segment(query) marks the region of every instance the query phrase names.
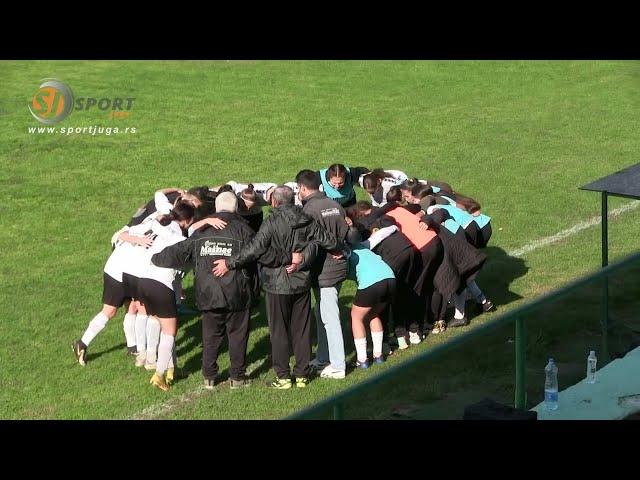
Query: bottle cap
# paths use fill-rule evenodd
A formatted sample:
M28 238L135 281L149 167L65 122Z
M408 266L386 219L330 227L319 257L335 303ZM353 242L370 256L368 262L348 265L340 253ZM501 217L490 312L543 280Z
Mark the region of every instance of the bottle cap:
M590 356L595 356L595 351L591 350L590 352Z

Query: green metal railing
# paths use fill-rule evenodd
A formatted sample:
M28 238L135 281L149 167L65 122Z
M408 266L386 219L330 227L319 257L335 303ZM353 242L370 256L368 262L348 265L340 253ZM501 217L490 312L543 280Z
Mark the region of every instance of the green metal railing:
M640 251L581 278L563 287L546 294L536 300L520 306L486 323L472 329L386 370L354 386L290 416L286 419L316 418L323 413L333 419L345 419L345 405L359 395L365 394L409 368L429 363L446 353L460 348L464 345L499 328L515 324L515 370L514 407L521 409L527 408L527 380L526 376L527 346L527 323L530 319L550 316L549 312L561 317L561 310L576 310L580 308L590 313L593 309L581 298L571 298L577 293L583 295L584 299L602 302L603 308L595 310L594 316L600 315L601 339L603 356L601 366L609 361L608 330L616 323L609 320L609 285L611 276L618 284L615 291L620 295L635 298L640 287ZM620 285L635 289L630 292L621 292ZM582 305L572 309L571 300ZM600 298L599 291L603 290L608 298ZM640 312L640 302L632 306ZM619 303L628 308L628 301ZM608 288L602 290L603 285ZM562 304L568 301L567 305Z

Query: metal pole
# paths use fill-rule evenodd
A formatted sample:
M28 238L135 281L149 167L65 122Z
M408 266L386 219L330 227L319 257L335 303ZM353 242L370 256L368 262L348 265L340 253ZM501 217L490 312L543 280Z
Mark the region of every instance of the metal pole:
M608 276L605 275L602 280L603 281L602 292L602 316L601 320L602 336L603 364L608 363L610 359L609 356L609 339L608 332L609 328L608 309Z
M602 267L606 267L608 264L608 201L607 203L608 197L607 192L602 192L602 252Z
M526 348L525 325L523 317L518 317L515 322L515 356L516 376L515 399L515 408L520 409L526 409L526 380L525 376L526 370L525 366L526 358Z
M609 309L608 302L609 298L608 293L608 276L603 276L602 297L601 301L602 305L601 321L602 333L602 341L603 359L605 363L609 363L608 332L609 322L608 313ZM608 264L608 198L607 192L602 192L602 268L606 267Z
M344 418L344 411L343 407L342 402L338 402L340 403L336 403L333 407L333 420L343 420Z

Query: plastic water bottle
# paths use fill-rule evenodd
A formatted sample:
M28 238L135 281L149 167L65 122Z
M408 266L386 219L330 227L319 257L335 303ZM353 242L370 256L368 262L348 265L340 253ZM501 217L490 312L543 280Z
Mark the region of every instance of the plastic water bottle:
M596 383L596 368L597 360L596 356L595 351L590 351L587 361L587 371L586 382L592 384Z
M558 410L558 386L557 375L558 369L554 362L553 358L549 358L548 364L545 368L545 408L548 410Z

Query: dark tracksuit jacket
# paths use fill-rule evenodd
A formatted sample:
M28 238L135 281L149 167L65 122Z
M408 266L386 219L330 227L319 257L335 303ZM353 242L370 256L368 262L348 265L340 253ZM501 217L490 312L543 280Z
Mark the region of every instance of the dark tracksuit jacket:
M242 267L257 260L264 265L263 272L263 289L269 293L281 295L291 295L311 290L310 268L320 247L330 251L340 248L344 245L311 217L303 212L299 206L291 205L281 205L274 209L263 223L255 237L238 253L231 256L226 263L230 270ZM287 273L284 266L291 261L289 254L294 251L304 251L304 263L299 270L291 274ZM266 266L261 257L270 251L275 252ZM277 258L284 259L282 266L273 266Z
M196 231L184 241L166 248L152 256L151 261L158 266L185 270L192 266L194 271L196 300L197 308L202 311L220 309L238 311L250 308L254 291L256 268L254 262L247 262L246 267L231 271L219 279L212 274L213 262L222 258L227 259L239 253L254 238L255 234L246 221L240 216L234 213L221 212L212 216L227 221L227 226L222 231L206 225ZM290 262L291 255L276 256L277 251L268 251L260 260L268 264L281 264Z
M226 309L230 311L238 311L250 308L253 293L252 289L255 273L255 264L248 264L246 268L231 272L220 279L212 274L213 262L219 259L228 258L237 253L250 242L255 234L239 215L224 212L214 215L228 223L222 231L207 225L199 229L184 241L169 247L154 255L151 260L156 266L185 269L192 267L194 271L197 308L202 311L217 309Z
M318 221L324 228L338 239L344 241L349 230L348 225L345 220L345 212L342 206L330 199L322 192L318 191L307 197L303 202L303 212L309 215ZM348 262L346 258L338 259L334 259L325 249L320 249L318 255L311 268L311 278L312 286L321 288L334 286L346 279L348 268Z
M459 293L466 288L466 281L474 276L483 266L487 258L486 254L480 251L467 241L462 227L454 234L442 225L445 221L453 219L445 209L437 209L430 215L424 215L421 220L435 230L442 241L445 251L443 262L436 276L436 280L440 290L445 298L449 298L454 293Z

